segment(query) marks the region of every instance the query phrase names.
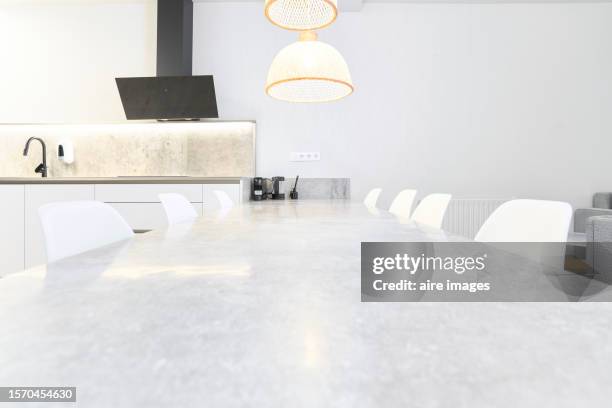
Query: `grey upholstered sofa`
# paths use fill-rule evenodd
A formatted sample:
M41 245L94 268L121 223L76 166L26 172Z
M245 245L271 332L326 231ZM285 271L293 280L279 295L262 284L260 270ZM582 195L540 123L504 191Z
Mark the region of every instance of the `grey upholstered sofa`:
M588 218L586 225L586 260L588 264L598 276L600 280L607 282L612 283L612 215L604 215L602 216L595 216Z
M590 208L584 208L582 209L576 209L574 215L574 232L579 233L585 233L587 228L586 229L589 218L594 217L612 216L612 209Z
M612 193L600 192L602 193L595 193L593 197L593 207L591 208L576 209L574 216L574 233L585 233L588 219L591 217L608 216L612 216Z
M608 209L612 209L612 192L599 192L594 194L593 199L593 207L595 208Z
M575 254L581 258L585 258L588 263L598 275L606 280L611 280L612 276L612 193L596 193L593 198L593 208L581 209L576 210L574 216L574 231L577 233L585 233L586 248L574 248Z

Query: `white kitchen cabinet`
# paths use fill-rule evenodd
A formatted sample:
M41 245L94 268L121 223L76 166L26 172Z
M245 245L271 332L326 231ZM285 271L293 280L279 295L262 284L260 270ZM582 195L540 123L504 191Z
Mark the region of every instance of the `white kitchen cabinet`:
M164 228L168 225L164 209L161 203L107 203L118 211L130 226L134 230L138 232ZM200 216L202 215L202 203L192 203L193 207Z
M24 266L24 185L0 185L0 276L23 270Z
M158 195L164 193L177 193L182 195L190 201L198 213L202 215L203 188L202 184L105 184L96 186L95 193L96 200L105 202L114 207L126 220L134 231L145 231L167 227L167 219L163 207L160 202Z
M220 206L219 202L214 193L215 190L225 191L234 203L234 205L240 205L242 201L242 189L241 184L204 184L203 187L204 212L217 210Z
M34 266L46 263L46 255L44 238L42 228L38 214L38 208L47 203L65 201L94 200L94 186L81 184L77 185L63 184L49 185L33 184L31 185L25 185L24 219L25 241L25 269L30 268Z
M166 227L167 223L165 213L158 197L159 193L178 193L184 195L192 204L198 214L219 209L219 204L213 190L221 190L226 192L237 206L243 201L243 184L139 184L46 184L0 185L0 276L46 263L46 253L43 233L38 214L38 207L48 203L62 201L95 200L105 202L114 207L126 220L134 230L152 230Z
M158 195L161 193L177 193L186 197L190 202L197 203L202 203L202 184L100 184L95 187L96 200L111 203L124 203L128 202L139 203L151 203L160 202Z

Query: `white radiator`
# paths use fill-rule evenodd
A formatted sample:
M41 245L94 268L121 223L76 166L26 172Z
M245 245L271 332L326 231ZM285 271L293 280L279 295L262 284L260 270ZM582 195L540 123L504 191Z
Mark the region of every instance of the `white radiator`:
M451 199L443 224L443 230L468 238L473 239L478 231L485 221L497 207L509 200L505 199Z

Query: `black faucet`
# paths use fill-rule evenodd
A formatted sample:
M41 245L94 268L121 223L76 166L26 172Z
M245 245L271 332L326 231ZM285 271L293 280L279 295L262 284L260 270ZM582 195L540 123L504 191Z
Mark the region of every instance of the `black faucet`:
M47 177L47 173L46 150L46 146L44 142L41 138L32 137L28 139L23 152L23 156L27 156L30 144L32 140L36 140L40 142L42 147L42 163L37 166L34 173L41 173L42 177L45 178Z

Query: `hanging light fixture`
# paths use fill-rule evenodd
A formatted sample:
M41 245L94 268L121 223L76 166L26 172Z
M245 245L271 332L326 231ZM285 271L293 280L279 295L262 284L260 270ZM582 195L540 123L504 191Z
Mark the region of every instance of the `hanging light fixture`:
M300 33L300 40L282 49L274 59L269 70L266 85L266 93L270 96L280 100L292 102L326 102L338 100L351 94L354 88L348 66L341 54L333 47L317 40L317 33L308 31Z
M290 30L301 31L314 30L323 28L331 24L336 20L338 13L337 0L265 0L265 15L272 23L282 28Z
M317 40L317 35L314 31L328 26L336 20L338 13L337 0L265 0L265 15L273 24L288 30L301 31L299 40L281 50L273 60L269 70L265 90L268 95L279 100L294 102L326 102L341 99L351 94L354 90L348 66L341 54L332 46Z

